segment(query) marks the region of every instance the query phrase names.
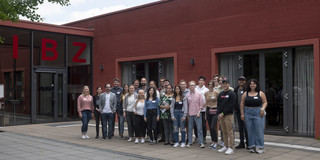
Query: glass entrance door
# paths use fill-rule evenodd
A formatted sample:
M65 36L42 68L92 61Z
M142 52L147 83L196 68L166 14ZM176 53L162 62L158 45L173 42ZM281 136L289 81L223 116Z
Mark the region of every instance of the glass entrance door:
M35 109L36 113L35 118L36 122L47 122L54 121L65 118L66 116L66 106L64 105L65 101L65 97L66 93L65 88L65 73L62 71L54 71L36 70L35 76L36 83L35 87L36 95L36 105Z
M54 106L56 102L55 95L55 74L53 73L37 73L37 85L36 89L37 93L37 105L36 109L37 121L43 121L51 119L54 119Z
M259 81L261 89L265 94L268 102L268 106L266 110L267 114L266 119L266 132L279 133L281 134L286 132L286 127L284 126L289 126L290 119L292 116L288 114L293 112L283 112L289 109L291 104L287 100L285 103L281 95L285 92L292 83L288 83L291 79L288 78L290 73L292 74L292 70L290 71L289 68L283 69L284 56L282 55L286 52L289 57L288 51L284 49L280 49L278 50L255 51L249 52L242 52L238 53L221 55L220 58L220 63L225 63L220 65L220 74L229 78L231 74L231 81L232 87L237 87L237 78L242 75L246 77L247 80L253 79L257 79ZM292 65L289 60L286 65ZM284 89L284 84L287 85Z

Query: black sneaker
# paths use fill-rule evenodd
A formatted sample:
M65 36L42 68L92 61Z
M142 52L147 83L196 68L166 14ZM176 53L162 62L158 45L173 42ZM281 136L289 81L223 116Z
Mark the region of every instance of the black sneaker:
M99 137L99 135L96 135L95 139L98 139Z
M244 143L240 143L236 148L237 149L245 148L245 144Z

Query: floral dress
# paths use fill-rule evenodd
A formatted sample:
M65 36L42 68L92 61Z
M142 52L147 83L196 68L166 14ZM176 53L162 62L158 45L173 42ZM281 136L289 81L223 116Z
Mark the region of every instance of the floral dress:
M171 101L172 103L173 96L169 96L163 95L163 97L161 99L160 106L162 105L167 106L171 106ZM163 119L171 119L170 109L160 109L160 118Z

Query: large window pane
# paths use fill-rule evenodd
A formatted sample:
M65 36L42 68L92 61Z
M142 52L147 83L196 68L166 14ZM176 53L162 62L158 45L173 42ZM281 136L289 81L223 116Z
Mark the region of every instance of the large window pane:
M304 47L298 47L295 49L294 68L293 70L294 72L293 101L294 101L293 105L294 113L294 132L302 134L314 135L315 131L314 102L314 67L313 50L312 46L308 46Z
M0 126L5 125L23 124L30 123L30 115L31 111L30 104L30 43L30 32L25 30L5 27L0 27L0 36L4 39L4 43L0 45L0 84L4 84L5 94L5 106L4 125L2 120L0 123ZM16 57L13 59L14 51L17 51Z
M81 94L83 86L88 85L91 89L91 72L90 55L91 47L90 38L73 36L68 36L68 91L68 102L67 117L72 118L76 118L78 117L77 108L77 99L80 94Z

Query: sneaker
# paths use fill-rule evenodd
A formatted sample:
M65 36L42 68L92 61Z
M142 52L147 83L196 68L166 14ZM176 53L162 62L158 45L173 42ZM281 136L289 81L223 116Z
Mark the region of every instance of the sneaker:
M224 142L223 141L219 141L218 144L220 147L224 147Z
M250 148L249 152L252 153L256 153L256 148L254 147L255 148Z
M156 144L158 142L155 140L153 140L153 144Z
M131 136L128 140L128 142L131 142L132 141L132 137Z
M214 143L212 143L211 145L210 143L209 149L211 149L214 145Z
M212 148L213 149L217 149L218 148L217 144L214 144Z
M145 139L143 137L141 140L142 145L144 142L145 144Z
M88 139L89 139L91 138L87 135L84 136Z
M198 139L197 136L193 142L194 143L198 142Z
M149 140L149 144L152 145L154 144L152 140Z
M234 153L233 149L229 148L228 148L226 152L224 153L228 155L229 155Z
M186 146L188 148L192 147L191 146L189 142Z
M179 143L175 143L173 146L174 148L175 146L175 148L179 146Z
M96 135L95 139L98 139L99 137L99 135Z
M244 143L240 143L236 148L237 149L245 148L245 144Z
M139 139L137 138L136 138L134 143L137 144L139 143Z
M261 154L265 152L266 151L262 148L259 148L257 152L259 154Z
M179 147L183 148L187 145L185 143L181 143L181 146Z
M201 143L200 146L200 148L204 148L205 147L203 143Z
M226 152L227 150L227 149L224 145L224 147L218 150L218 152Z
M87 136L83 135L82 134L81 139L86 139L86 137Z

